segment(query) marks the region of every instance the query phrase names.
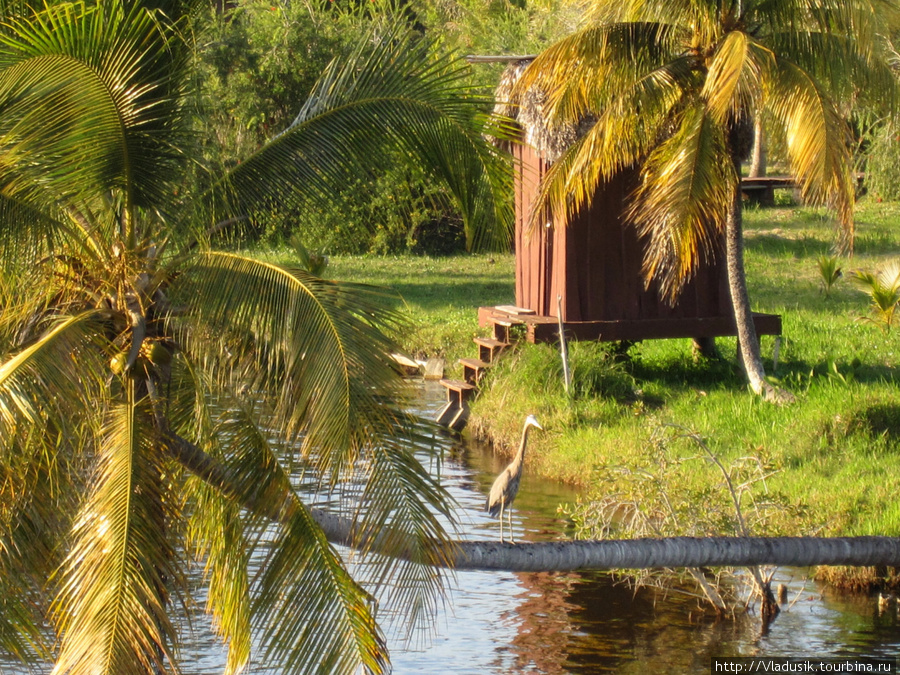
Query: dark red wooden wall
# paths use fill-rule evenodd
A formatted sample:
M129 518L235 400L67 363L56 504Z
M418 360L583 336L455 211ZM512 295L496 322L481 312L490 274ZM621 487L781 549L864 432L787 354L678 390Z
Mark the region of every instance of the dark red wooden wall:
M598 190L590 207L577 216L567 227L555 226L547 217L541 227L527 229L527 219L539 182L548 166L530 146L518 144L513 147L517 165L516 192L516 304L544 316L557 316L557 294L562 295L563 321L606 321L672 318L732 317L724 266L724 254L716 256L718 262L704 264L673 306L660 299L655 288L646 289L641 272L643 247L635 228L624 223L623 212L626 198L635 181L634 172L624 172Z

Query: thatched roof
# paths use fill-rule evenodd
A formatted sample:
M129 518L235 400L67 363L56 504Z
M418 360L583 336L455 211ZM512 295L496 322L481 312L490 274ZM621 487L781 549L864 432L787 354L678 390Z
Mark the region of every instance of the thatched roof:
M553 124L548 120L545 110L548 95L537 87L532 87L523 94L515 91L515 85L534 57L530 57L511 62L503 73L495 93L496 103L494 110L495 114L512 118L523 131L523 142L534 148L541 157L551 163L555 161L581 136L588 130L592 123L592 119L586 119L578 124Z

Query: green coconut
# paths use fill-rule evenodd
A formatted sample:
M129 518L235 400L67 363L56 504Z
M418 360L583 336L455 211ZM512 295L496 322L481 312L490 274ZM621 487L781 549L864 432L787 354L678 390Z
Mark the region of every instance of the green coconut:
M128 353L123 351L115 354L110 361L110 367L113 373L117 375L121 375L124 374L128 361Z

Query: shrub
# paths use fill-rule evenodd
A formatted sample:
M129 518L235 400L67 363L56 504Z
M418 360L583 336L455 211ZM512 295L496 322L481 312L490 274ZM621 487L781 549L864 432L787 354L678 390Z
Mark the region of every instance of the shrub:
M873 134L871 145L868 152L866 164L866 184L869 191L877 198L888 201L895 201L900 200L900 130L896 123L887 123Z

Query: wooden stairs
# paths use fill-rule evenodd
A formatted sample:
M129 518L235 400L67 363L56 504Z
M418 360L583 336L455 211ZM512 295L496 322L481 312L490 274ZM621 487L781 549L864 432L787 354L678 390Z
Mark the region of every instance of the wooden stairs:
M441 425L460 432L466 425L469 415L468 402L477 394L479 382L485 372L515 340L513 333L514 327L526 325L523 317L534 314L533 310L508 305L496 308L503 311L504 315L488 317L488 323L491 327L492 336L487 338L483 337L476 337L472 340L479 348L478 358L464 358L459 361L463 369L463 379L442 379L439 383L446 389L447 401L438 414L436 420Z

